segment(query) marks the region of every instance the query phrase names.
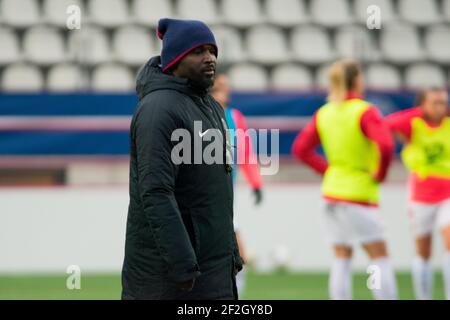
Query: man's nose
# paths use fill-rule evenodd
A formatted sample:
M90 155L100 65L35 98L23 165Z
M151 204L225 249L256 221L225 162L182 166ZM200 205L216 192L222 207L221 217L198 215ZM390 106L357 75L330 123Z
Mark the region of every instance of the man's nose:
M207 49L205 56L205 62L210 63L214 63L216 62L216 58L215 54L211 52L208 50Z

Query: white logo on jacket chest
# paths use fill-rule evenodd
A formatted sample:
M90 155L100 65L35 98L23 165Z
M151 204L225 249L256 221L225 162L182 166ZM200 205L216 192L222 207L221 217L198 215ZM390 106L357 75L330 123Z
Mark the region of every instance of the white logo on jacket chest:
M260 167L260 173L263 175L272 175L277 173L279 166L279 130L275 129L270 130L270 135L266 129L260 129L258 132L254 129L229 129L224 119L222 117L224 132L216 128L210 128L203 130L202 125L202 121L194 121L194 126L190 128L178 128L173 131L170 138L172 145L170 157L171 161L174 165L187 164L226 164L227 169L231 164L258 164L258 157L260 164L265 167ZM249 156L252 150L251 141L257 141L258 145L258 153L253 156ZM237 142L241 141L234 146L231 142Z
M200 138L204 138L202 137L209 132L210 132L210 129L208 129L203 132L199 131L199 134Z

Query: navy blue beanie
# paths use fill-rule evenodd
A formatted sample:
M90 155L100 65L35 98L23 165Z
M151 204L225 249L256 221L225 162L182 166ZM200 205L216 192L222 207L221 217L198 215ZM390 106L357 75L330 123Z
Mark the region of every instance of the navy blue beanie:
M193 20L182 20L165 18L159 20L157 31L157 35L163 42L161 54L161 61L163 72L175 64L191 51L200 46L205 45L213 45L216 49L216 57L217 55L217 45L213 34L207 25L201 21Z

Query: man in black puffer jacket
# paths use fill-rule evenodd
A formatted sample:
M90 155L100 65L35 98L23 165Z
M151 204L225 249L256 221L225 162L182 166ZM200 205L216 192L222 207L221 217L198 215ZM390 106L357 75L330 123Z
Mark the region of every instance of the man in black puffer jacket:
M231 148L226 131L227 127L222 107L207 93L214 82L217 48L213 34L205 24L199 21L189 20L161 19L158 28L158 36L164 41L161 56L152 58L139 72L137 82L138 104L131 123L130 198L126 234L125 255L122 273L122 299L237 299L235 275L242 267L233 227L233 197L230 160ZM215 151L211 153L217 161L213 163L204 159L193 159L210 149L212 145ZM179 139L183 135L172 134L180 129L189 134L189 139ZM180 152L180 142L185 148Z

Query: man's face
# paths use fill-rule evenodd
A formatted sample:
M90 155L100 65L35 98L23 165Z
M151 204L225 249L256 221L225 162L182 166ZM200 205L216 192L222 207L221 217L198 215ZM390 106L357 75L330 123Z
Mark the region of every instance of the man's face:
M422 108L425 114L430 120L438 122L448 114L449 109L449 104L448 95L446 91L442 90L436 90L434 91L429 91L425 94L425 98L423 103Z
M211 93L215 100L219 102L223 108L226 108L229 102L230 98L230 91L231 91L229 83L228 78L227 76L223 74L219 74L216 78Z
M202 88L211 88L214 82L216 63L216 50L214 46L210 45L205 45L196 48L190 52L184 57L181 60L173 71L173 74L178 77L186 78Z

